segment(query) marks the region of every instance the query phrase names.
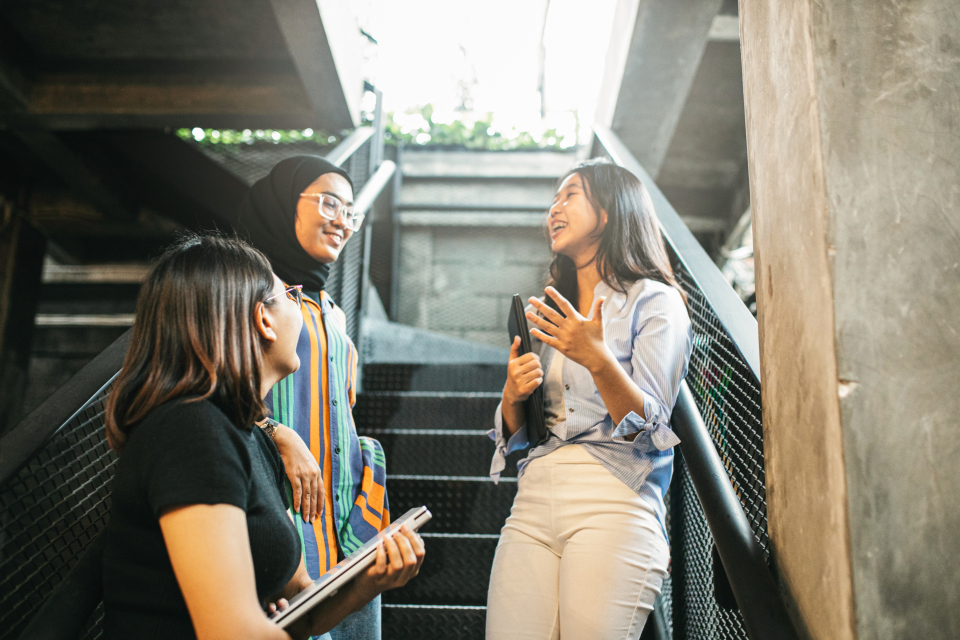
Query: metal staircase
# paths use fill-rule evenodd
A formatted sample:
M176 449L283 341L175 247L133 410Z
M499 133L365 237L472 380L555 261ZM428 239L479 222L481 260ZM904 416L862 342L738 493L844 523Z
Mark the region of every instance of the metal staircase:
M425 503L435 515L423 532L428 550L420 575L403 588L383 594L384 639L483 638L486 594L497 537L516 493L516 458L524 453L513 454L498 485L486 476L494 445L486 436L506 376L503 350L388 322L374 303L377 294L395 309L417 291L395 286L405 270L377 273L386 264L376 247L392 246L406 256L402 235L407 227L436 227L451 238L449 219L438 225L403 220L401 207L386 215L384 201L395 165L386 161L374 168L368 133L360 131L333 150L367 193L360 198L374 215L335 269L335 297L345 312L362 355L362 384L354 415L359 433L380 439L386 452L390 509L395 514ZM757 323L646 173L610 132L597 128L592 151L630 169L649 186L681 285L689 293L695 352L672 422L683 443L667 505L673 568L647 629L661 639L796 638L767 565L774 563L767 535ZM42 604L58 607L57 584L75 585L67 575L97 538L109 513L109 484L116 458L103 442L102 406L127 347L127 334L103 351L0 440L0 640L16 639L31 622L62 627L64 615L37 615ZM100 614L85 609L73 626L83 638L100 638ZM431 264L432 277L455 267ZM436 282L427 281L423 293L437 292ZM431 216L456 213L436 206ZM483 331L503 335L496 322ZM469 214L471 220L487 212L474 208ZM717 597L726 588L736 600ZM425 178L437 188L445 179ZM503 291L486 292L494 301ZM497 238L510 237L499 228Z
M516 491L516 477L507 477L495 486L487 475L494 444L486 435L506 377L506 365L433 365L367 364L364 369L364 392L359 396L354 414L360 434L377 438L383 445L387 459L389 499L392 513L401 514L411 507L426 504L435 516L422 532L428 552L419 576L403 588L383 593L384 638L429 638L483 639L484 633L486 590L500 529L507 516Z

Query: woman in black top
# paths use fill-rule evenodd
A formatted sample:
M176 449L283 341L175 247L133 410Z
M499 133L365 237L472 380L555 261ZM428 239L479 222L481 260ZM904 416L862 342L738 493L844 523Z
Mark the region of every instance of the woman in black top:
M160 259L140 293L130 349L106 406L107 437L112 447L121 453L113 486L111 517L105 534L104 577L106 638L200 638L290 638L269 620L266 613L311 583L303 563L300 540L285 506L283 465L275 446L255 424L267 417L263 398L275 383L300 367L296 347L301 321L299 287L285 288L261 253L238 240L194 236L173 247ZM402 585L417 573L424 554L421 539L410 530L380 543L375 566L307 616L292 634L296 639L324 633L384 590Z

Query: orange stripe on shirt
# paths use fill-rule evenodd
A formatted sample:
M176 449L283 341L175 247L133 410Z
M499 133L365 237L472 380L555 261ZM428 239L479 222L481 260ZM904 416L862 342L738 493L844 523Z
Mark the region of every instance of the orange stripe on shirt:
M337 563L337 541L334 527L332 477L332 464L330 452L330 414L321 403L329 397L326 337L323 328L322 310L311 300L304 298L303 314L311 341L310 428L311 452L319 463L320 457L320 442L324 443L325 449L323 453L324 511L321 517L313 522L314 533L318 540L325 543L318 546L318 553L322 555L321 562L321 573ZM319 415L323 416L323 435L320 433ZM312 378L319 370L320 376L319 381ZM319 334L314 325L314 319L319 330ZM324 354L322 360L319 354Z
M367 507L368 503L364 496L364 491L370 499L370 504L383 506L383 487L373 481L373 475L371 467L365 467L363 473L363 477L361 485L361 491L357 498L356 503L360 508L364 520L373 527L379 530L381 526L382 519L370 512Z

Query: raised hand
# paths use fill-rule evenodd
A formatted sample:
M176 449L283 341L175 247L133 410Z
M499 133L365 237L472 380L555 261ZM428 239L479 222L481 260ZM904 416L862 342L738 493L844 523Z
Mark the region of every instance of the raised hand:
M503 397L504 402L510 404L518 404L528 398L543 381L543 372L539 356L531 352L523 355L519 355L520 339L518 335L511 346L507 374L507 380L504 388Z
M554 287L547 287L545 291L557 304L563 315L536 298L529 298L530 303L541 313L543 317L527 311L526 318L538 327L531 330L531 334L549 346L553 347L567 358L585 367L594 373L610 361L611 354L604 340L602 307L605 298L601 297L595 301L589 317L584 317Z

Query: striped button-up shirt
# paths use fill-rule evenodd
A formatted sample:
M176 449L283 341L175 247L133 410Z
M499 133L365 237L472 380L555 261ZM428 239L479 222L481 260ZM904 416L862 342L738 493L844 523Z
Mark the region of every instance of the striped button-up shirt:
M664 521L664 497L672 477L673 447L680 441L668 425L679 390L679 386L686 374L692 347L692 330L688 312L678 291L660 282L646 279L637 282L623 294L600 282L595 289L593 300L605 295L603 306L604 340L621 366L638 386L643 395L643 418L633 411L614 425L589 371L581 365L561 356L554 348L533 340L534 351L538 351L544 371L545 396L550 397L548 411L549 438L534 449L518 465L521 477L525 466L533 459L546 455L567 444L580 444L615 476L634 490L653 507L662 525ZM529 446L525 423L508 441L504 436L501 409L498 405L494 428L488 434L497 443L490 474L496 481L505 467L506 454ZM626 439L632 434L637 434L632 442Z
M351 410L356 400L357 350L346 332L345 316L324 291L318 302L304 296L302 309L303 325L297 348L301 364L298 371L276 384L266 398L266 404L277 421L295 430L308 446L321 469L324 486L324 502L320 516L312 524L304 524L300 517L294 517L301 538L306 567L311 577L316 579L338 562L338 546L346 554L352 553L390 522L385 483L385 459L381 444L372 438L358 437Z

